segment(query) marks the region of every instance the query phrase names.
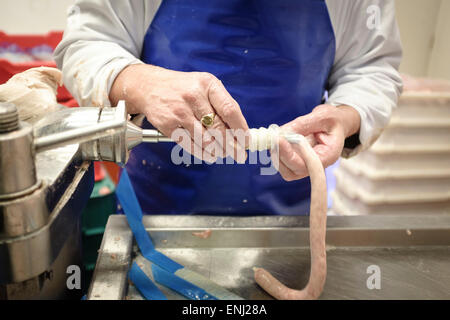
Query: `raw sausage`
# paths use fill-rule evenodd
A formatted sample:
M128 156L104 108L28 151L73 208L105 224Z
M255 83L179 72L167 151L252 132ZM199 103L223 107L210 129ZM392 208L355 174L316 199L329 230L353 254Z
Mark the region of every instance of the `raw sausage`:
M325 172L320 159L306 139L306 138L300 135L295 135L292 140L287 139L292 143L295 139L299 145L300 153L306 164L310 176L311 184L310 226L311 268L309 280L305 288L301 290L290 289L276 279L267 271L262 268L254 268L254 277L256 282L267 292L276 299L285 300L296 300L317 299L322 292L325 283L327 270L326 259L326 245L325 241L326 233L327 205L327 196Z

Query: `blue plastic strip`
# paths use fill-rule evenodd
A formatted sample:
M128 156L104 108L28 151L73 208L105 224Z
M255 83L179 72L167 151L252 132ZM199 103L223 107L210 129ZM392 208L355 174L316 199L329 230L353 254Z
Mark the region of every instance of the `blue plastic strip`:
M141 252L144 257L153 263L158 265L168 271L173 273L184 267L161 253L156 251L150 237L144 227L142 221L142 211L127 173L123 168L120 180L116 190L116 194L126 216L130 227L134 235Z
M184 267L156 250L149 236L142 223L142 210L140 206L128 175L125 168L123 169L120 180L116 190L116 194L118 199L127 218L129 226L133 233L137 243L143 256L152 263L152 270L155 280L190 299L199 300L217 300L217 298L211 295L201 288L173 274ZM152 288L154 284L141 269L138 280L133 281L138 289L147 298L144 293L139 287L144 288ZM139 267L133 263L132 269ZM130 271L130 277L134 273ZM152 292L146 292L151 296Z
M204 290L196 286L172 273L168 272L154 264L152 264L152 271L154 280L159 283L173 290L189 299L196 300L218 300L217 298L211 295Z
M135 262L133 262L132 266L129 272L129 277L130 279L141 294L148 300L168 300L165 296L159 289L147 276Z

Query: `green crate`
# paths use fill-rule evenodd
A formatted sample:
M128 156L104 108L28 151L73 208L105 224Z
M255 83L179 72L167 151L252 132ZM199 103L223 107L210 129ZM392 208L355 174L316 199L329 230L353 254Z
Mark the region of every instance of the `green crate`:
M109 177L105 177L103 180L95 183L93 191L86 207L82 214L82 227L83 233L91 234L92 232L97 233L101 229L105 227L109 216L116 212L116 208L115 185ZM111 192L106 195L102 195L99 193L107 187Z
M82 239L83 251L83 263L84 269L83 284L83 288L86 288L86 291L89 288L93 275L96 264L98 254L98 250L100 249L101 244L104 230L97 234L83 235Z
M87 235L83 235L82 243L83 247L83 263L86 271L93 271L95 267L99 249L102 241L103 235L104 230L96 234Z

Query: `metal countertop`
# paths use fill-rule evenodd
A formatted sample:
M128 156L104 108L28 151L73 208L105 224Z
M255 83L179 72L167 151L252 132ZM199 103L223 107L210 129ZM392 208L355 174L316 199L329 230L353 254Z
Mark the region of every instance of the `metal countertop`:
M321 299L450 299L450 215L417 216L393 215L389 216L329 216L327 223L327 252L328 272L326 284ZM309 276L310 263L308 217L298 216L244 217L182 216L145 216L143 222L157 249L186 267L201 274L246 299L271 299L254 281L252 267L257 266L265 268L291 288L304 288ZM125 217L120 215L110 216L100 250L96 268L87 299L142 299L139 293L127 282L127 272L132 259L142 264L146 262L138 253ZM366 271L372 265L379 266L381 274L381 289L368 289L366 281L372 275ZM192 232L212 229L212 234L207 240L194 237ZM179 295L164 287L159 286L169 299L183 299Z

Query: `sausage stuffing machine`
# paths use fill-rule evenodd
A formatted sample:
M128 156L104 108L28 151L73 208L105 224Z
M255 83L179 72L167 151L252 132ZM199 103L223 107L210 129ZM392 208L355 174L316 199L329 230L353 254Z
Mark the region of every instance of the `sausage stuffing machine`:
M0 103L0 299L48 299L79 298L81 290L69 290L66 285L68 265L81 265L81 213L94 186L92 160L111 161L121 164L127 163L129 149L142 142L170 141L155 130L143 130L128 121L124 103L120 102L116 108L90 108L62 109L46 116L32 125L20 122L14 106ZM322 299L416 299L450 299L450 215L426 215L420 216L393 215L389 216L332 216L328 218L327 236L328 275ZM252 267L264 267L287 285L297 288L303 287L309 275L308 217L278 216L274 217L145 216L143 222L157 249L188 268L207 276L218 284L246 299L266 299L270 297L254 283ZM147 273L145 262L137 250L125 216L114 215L108 220L92 282L88 292L87 299L141 299L140 293L127 281L127 272L132 261L136 260ZM182 299L179 295L166 288L160 287L169 299ZM211 236L206 239L195 237L194 232L211 230Z
M143 130L128 121L124 102L120 102L116 108L77 108L69 109L62 106L55 112L49 114L32 125L19 120L17 109L13 104L0 103L0 299L47 299L68 298L81 292L68 290L66 284L68 266L74 265L81 266L81 213L90 196L94 184L92 160L111 161L121 164L126 163L130 149L143 141L150 142L157 142L165 139L155 130Z

